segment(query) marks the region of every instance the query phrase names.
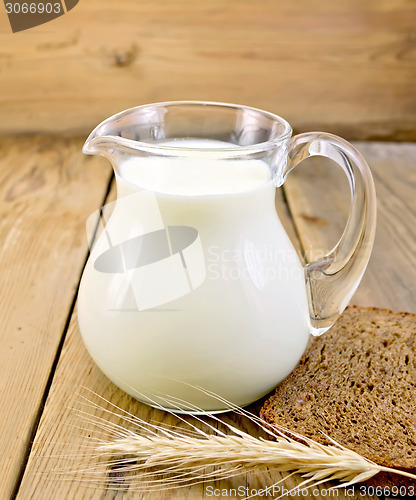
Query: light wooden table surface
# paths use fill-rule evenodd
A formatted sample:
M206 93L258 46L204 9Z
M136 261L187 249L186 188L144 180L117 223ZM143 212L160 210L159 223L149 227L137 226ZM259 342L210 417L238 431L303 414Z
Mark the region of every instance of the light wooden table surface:
M121 492L108 491L103 487L68 478L56 472L72 466L83 458L90 431L82 432L76 426L81 425L74 409L78 405L81 386L91 389L115 404L146 419L175 423L175 418L137 402L115 387L95 366L84 348L78 331L75 312L77 288L87 256L85 225L86 217L113 195L111 185L112 171L103 159L81 155L82 139L40 136L0 138L0 214L1 323L0 378L1 398L0 421L0 498L37 499L123 499L134 498L153 499L202 498L207 494L202 485L179 491L155 493L133 494L127 487ZM378 198L378 226L375 247L369 267L354 298L354 303L416 312L416 144L357 143L358 147L369 161L374 175ZM323 160L307 161L293 173L277 197L280 216L300 252L311 259L312 248L328 250L341 234L348 209L348 183L340 171ZM252 475L214 484L229 490L242 485L257 489L271 485L280 476L270 471L262 475ZM253 426L232 415L224 415L222 419L231 421L252 433L258 433ZM296 477L287 482L288 487L300 482ZM323 498L324 494L317 493L310 498ZM341 490L337 498L347 498Z
M139 104L183 99L241 103L270 111L287 118L296 131L322 130L362 140L416 140L416 118L414 108L416 97L415 30L416 2L409 0L338 1L318 0L301 0L290 2L283 0L183 0L133 1L89 0L80 2L68 14L20 35L12 35L5 9L0 9L0 91L1 107L0 134L37 132L52 133L85 132L91 130L106 117Z

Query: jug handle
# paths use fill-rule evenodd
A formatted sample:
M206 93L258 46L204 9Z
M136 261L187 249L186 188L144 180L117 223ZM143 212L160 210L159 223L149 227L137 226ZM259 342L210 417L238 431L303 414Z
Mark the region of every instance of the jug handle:
M311 262L304 267L310 314L311 333L319 336L331 327L348 304L358 285L366 268L371 252L374 240L376 221L376 197L373 179L369 166L356 148L338 136L319 132L298 134L292 138L289 147L287 164L284 174L284 179L293 168L305 159L317 155L329 158L341 166L348 178L351 190L351 205L345 230L335 247L321 259Z

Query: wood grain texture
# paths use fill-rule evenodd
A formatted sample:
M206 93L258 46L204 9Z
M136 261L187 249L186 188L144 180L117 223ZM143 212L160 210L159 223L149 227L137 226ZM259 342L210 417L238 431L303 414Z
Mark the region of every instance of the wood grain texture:
M82 400L76 393L80 393L96 402L99 400L81 388L85 387L96 392L116 405L147 421L152 420L166 424L177 424L176 420L167 413L153 409L138 402L121 391L105 377L95 365L82 344L75 315L71 323L51 390L39 428L25 475L17 498L50 500L60 498L92 499L151 498L163 498L157 494L145 495L131 492L127 483L124 491L117 492L105 489L112 486L110 475L97 478L101 483L85 482L81 473L71 481L68 480L68 472L93 463L90 457L90 450L86 446L93 444L92 438L103 436L96 428L89 426L87 421L77 416L77 410L82 410L105 418L109 418L105 411L96 411L83 405ZM171 498L202 498L202 487L197 487L191 491L183 490L172 493ZM101 403L104 409L113 409L109 404Z
M416 5L413 0L351 0L347 2L263 0L226 0L196 1L186 0L150 2L99 0L82 1L67 14L49 23L18 34L11 33L5 10L0 8L0 133L42 132L88 132L103 119L126 108L151 102L188 99L234 102L263 108L284 116L298 131L319 130L341 134L348 139L416 140L416 38L414 24Z
M376 187L378 212L376 237L372 255L367 270L359 287L353 298L352 303L365 306L387 307L394 310L416 312L416 144L399 144L355 143L367 160L372 171ZM345 175L339 167L322 158L313 158L296 168L289 176L284 187L291 214L298 230L306 260L310 261L331 249L340 237L345 226L349 208L349 187Z
M0 498L9 498L14 489L29 446L33 428L36 424L43 396L76 290L80 273L86 257L84 220L102 199L109 179L109 171L100 159L87 160L80 152L82 141L68 138L36 137L20 139L0 139L0 241L1 308L0 313L0 391L2 402L0 413L0 431L2 452L0 456Z

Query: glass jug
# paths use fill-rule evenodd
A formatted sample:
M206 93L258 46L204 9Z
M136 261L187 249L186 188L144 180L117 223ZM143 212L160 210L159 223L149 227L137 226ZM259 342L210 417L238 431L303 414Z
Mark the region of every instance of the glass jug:
M91 253L81 280L78 302L79 327L87 349L104 374L127 393L148 404L173 411L194 413L226 411L230 404L244 406L267 394L293 370L304 352L311 334L320 335L332 326L351 298L365 270L374 240L376 212L374 183L367 163L352 145L337 136L318 132L300 134L293 137L290 125L283 119L271 113L248 107L221 103L185 101L141 106L124 111L102 122L87 139L82 152L105 156L113 165L117 186L117 200L104 208L90 220ZM351 206L346 228L338 244L324 257L303 267L276 213L275 190L298 163L313 155L327 156L340 165L347 175L351 189Z

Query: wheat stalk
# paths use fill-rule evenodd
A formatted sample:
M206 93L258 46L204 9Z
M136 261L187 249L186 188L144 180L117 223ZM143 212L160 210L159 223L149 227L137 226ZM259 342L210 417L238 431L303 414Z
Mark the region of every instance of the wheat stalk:
M230 478L247 472L271 469L286 474L282 480L270 486L272 488L295 473L301 474L304 480L289 492L311 488L327 481L337 480L338 484L332 488L346 487L369 479L380 472L385 471L416 479L416 475L403 471L381 466L346 448L324 434L332 444L324 445L304 436L277 425L265 424L260 418L237 406L227 403L230 409L252 421L267 435L272 436L274 440L252 436L233 425L221 420L214 415L208 414L213 424L194 416L195 421L203 424L204 430L178 415L174 416L186 424L186 428L148 422L123 410L97 394L93 394L115 410L110 410L82 396L87 405L117 417L129 424L129 428L112 422L108 418L100 417L84 411L77 412L86 420L108 434L105 439L98 439L95 447L96 457L104 470L97 463L87 465L82 471L89 481L100 481L99 476L111 466L112 471L111 488L122 488L127 483L129 488L141 491L153 491L170 488L188 487L198 483ZM176 399L164 398L171 408L183 403ZM228 402L218 396L198 388L223 403ZM216 427L218 422L228 430L224 432Z

